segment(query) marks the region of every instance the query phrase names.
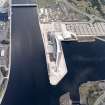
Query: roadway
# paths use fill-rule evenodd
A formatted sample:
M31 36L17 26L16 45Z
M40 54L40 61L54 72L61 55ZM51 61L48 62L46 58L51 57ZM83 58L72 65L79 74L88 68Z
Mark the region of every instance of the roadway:
M36 3L36 0L12 0L12 3L15 4L31 4Z

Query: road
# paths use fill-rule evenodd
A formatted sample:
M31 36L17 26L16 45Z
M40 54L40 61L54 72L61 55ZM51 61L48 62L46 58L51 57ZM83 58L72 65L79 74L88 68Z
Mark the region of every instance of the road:
M13 4L31 4L36 3L36 0L12 0Z

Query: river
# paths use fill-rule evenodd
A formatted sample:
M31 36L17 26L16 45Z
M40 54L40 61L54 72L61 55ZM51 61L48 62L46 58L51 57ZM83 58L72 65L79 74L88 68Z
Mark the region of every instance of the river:
M79 94L78 89L81 83L91 80L98 80L105 79L105 74L104 69L105 71L105 43L102 42L97 40L95 43L86 43L66 42L62 42L64 53L68 70L68 73L62 81L56 86L52 86L49 84L45 56L43 44L38 23L38 19L35 7L26 7L28 8L22 7L13 7L12 24L12 56L11 71L10 78L7 91L3 100L2 105L59 105L59 99L60 95L64 94L64 93L69 91L72 99L78 101L79 99ZM31 0L18 0L14 0L13 3L32 3L35 1Z

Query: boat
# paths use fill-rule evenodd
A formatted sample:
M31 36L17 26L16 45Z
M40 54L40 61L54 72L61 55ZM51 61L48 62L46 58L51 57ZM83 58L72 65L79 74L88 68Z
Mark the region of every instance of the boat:
M46 58L48 71L49 80L51 85L57 85L63 78L67 73L67 69L65 61L63 52L61 44L61 40L60 42L59 39L56 37L54 32L50 32L49 30L49 32L45 31L46 28L47 30L48 26L46 25L40 24L43 40L45 51ZM44 28L44 31L43 29Z
M11 0L0 0L0 105L2 101L4 96L7 89L7 84L8 86L10 72L11 60Z
M39 22L42 36L43 41L44 45L45 52L47 65L49 80L50 84L53 85L57 85L64 77L67 73L67 68L63 52L61 44L61 42L57 36L55 35L58 34L57 32L53 31L51 31L49 26L52 25L48 23L46 24L46 20L47 20L46 18L45 21L45 22L41 22L44 21L44 20L41 20L41 18L39 18ZM40 12L38 12L38 14L39 16L40 17ZM40 2L38 3L39 5L40 7ZM45 12L47 12L46 9ZM43 12L43 9L42 10Z

